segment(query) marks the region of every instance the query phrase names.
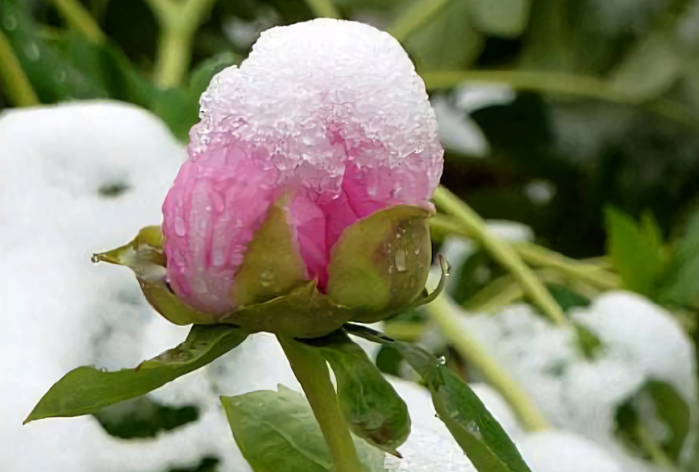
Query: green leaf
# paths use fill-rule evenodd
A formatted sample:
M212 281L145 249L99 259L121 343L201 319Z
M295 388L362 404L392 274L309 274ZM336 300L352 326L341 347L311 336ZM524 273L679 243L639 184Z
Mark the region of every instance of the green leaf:
M155 358L144 362L135 369L124 369L113 372L108 372L87 366L77 368L67 374L46 393L26 419L24 423L50 417L70 417L96 413L107 406L143 395L175 379L204 366L242 343L247 336L247 332L232 326L194 326L185 341L175 348L167 351Z
M662 444L664 449L672 460L677 461L682 450L691 426L690 422L692 417L689 406L669 383L658 381L650 381L645 385L645 390L649 393L655 404L657 417L667 428L669 433L666 440Z
M664 270L664 262L662 242L659 229L651 215L644 216L641 225L637 224L631 217L609 206L605 212L608 237L607 246L607 252L611 256L613 263L623 280L625 287L631 290L650 297L655 294L657 284Z
M211 57L202 62L192 73L190 80L189 89L194 96L199 97L208 87L213 77L223 70L233 65L238 65L242 62L242 58L231 52L224 52Z
M610 79L612 87L616 90L639 101L647 100L658 97L669 89L679 78L682 68L682 64L678 51L678 46L672 38L674 32L666 31L655 31L641 38L635 46L612 72Z
M283 209L276 205L272 205L268 212L267 218L260 229L256 231L252 240L247 246L242 263L236 272L234 284L232 288L232 297L238 307L264 302L285 294L298 286L306 284L305 265L293 243L292 234Z
M156 437L161 431L169 431L183 426L188 423L195 421L200 417L198 407L189 405L178 407L173 407L160 404L147 395L109 406L94 414L95 417L103 428L109 435L123 439L146 438Z
M664 304L686 307L699 308L699 212L696 212L690 219L685 235L677 244L668 266L667 276L661 285L658 296L658 301Z
M366 317L359 315L353 320L365 322L375 321L376 316L395 309L400 309L410 304L422 291L428 276L431 259L430 235L426 220L429 215L427 211L418 207L400 205L379 212L347 228L332 250L327 293L335 302L346 307L366 309Z
M420 71L439 70L463 70L473 63L482 50L483 44L483 37L469 24L470 7L469 0L451 0L429 19L427 23L421 26L404 41L404 46Z
M363 349L350 339L344 331L339 330L323 338L306 341L306 343L319 348L320 353L329 363L334 371L337 382L337 391L342 411L352 432L379 448L394 455L400 456L395 450L409 437L411 423L407 406L398 395L393 387L383 376L369 358Z
M481 472L531 472L514 444L470 387L432 355L421 348L391 339L363 326L348 324L344 328L349 332L369 340L395 348L422 378L431 392L436 411L477 470Z
M280 385L277 391L258 391L233 397L220 397L236 442L241 452L255 472L329 472L334 470L330 453L310 406L304 396ZM359 439L355 438L355 445L361 461L363 472L377 472L384 471L384 455L378 450Z
M16 0L4 0L0 9L0 25L13 49L24 71L42 102L49 103L74 99L107 98L109 93L99 81L81 71L45 42L42 38L36 24L23 3Z
M471 17L471 22L475 28L487 34L505 37L515 37L521 35L524 31L527 25L531 4L531 0L469 0Z
M646 451L649 440L658 444L654 445L672 462L678 464L681 453L685 447L685 442L690 435L692 414L688 404L671 385L662 381L652 380L647 382L627 401L618 407L615 417L615 434L632 449ZM659 422L664 429L663 438L654 437L651 432L657 430ZM652 404L655 408L647 408Z
M184 142L188 141L188 137L189 131L193 125L197 123L199 118L199 96L194 94L188 90L180 88L170 88L162 90L153 85L151 89L153 96L152 100L147 107L152 111L166 123L174 135L180 140Z

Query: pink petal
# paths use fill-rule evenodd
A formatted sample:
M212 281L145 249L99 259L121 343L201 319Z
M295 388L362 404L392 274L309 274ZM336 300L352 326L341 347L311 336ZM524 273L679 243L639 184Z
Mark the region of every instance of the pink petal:
M186 302L203 311L216 314L225 312L234 306L229 294L236 270L241 263L247 245L266 217L267 211L274 198L274 186L277 172L275 168L263 168L259 162L240 157L245 153L243 147L228 147L207 152L196 161L188 161L182 167L163 205L163 232L166 239L165 250L168 261L168 279L175 293Z

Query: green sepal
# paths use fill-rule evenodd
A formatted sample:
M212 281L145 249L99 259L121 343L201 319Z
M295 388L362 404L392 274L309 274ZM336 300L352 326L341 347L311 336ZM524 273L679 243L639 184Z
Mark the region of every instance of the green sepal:
M421 377L430 391L436 412L476 469L480 471L497 472L531 472L519 453L516 447L503 429L468 385L434 356L423 349L410 344L394 340L366 327L347 323L345 330L350 333L396 349Z
M291 230L286 218L284 210L277 205L271 205L267 217L261 228L255 232L253 239L248 243L242 263L235 273L234 284L231 290L232 299L236 306L246 306L267 301L290 292L294 288L307 283L304 264L298 249L294 247Z
M448 277L449 265L445 258L441 255L437 256L441 271L440 279L436 288L432 292L428 293L426 289L423 292L423 297L415 301L408 307L405 309L416 308L425 305L435 300L444 290L446 283L446 278Z
M224 317L221 322L243 326L253 332L264 331L300 338L314 338L323 336L339 328L350 319L352 313L348 309L333 303L329 298L318 291L314 282L309 282L304 286L294 289L287 294L266 302L247 306L234 311Z
M107 406L143 395L162 386L171 381L206 365L237 346L244 341L249 333L237 327L217 325L218 326L194 326L183 343L132 369L124 369L113 372L107 372L88 366L78 367L67 374L49 389L26 419L25 424L31 421L51 417L71 417L95 413Z
M400 454L395 450L407 439L410 432L411 422L407 406L392 386L383 376L361 347L351 340L343 330L338 330L325 337L305 342L317 348L333 369L337 382L337 391L342 411L352 432L382 450L400 458Z
M92 258L92 262L103 262L126 266L133 270L146 299L156 311L171 322L177 325L198 324L214 324L218 322L215 316L200 311L180 300L165 283L166 267L166 257L162 250L163 238L161 228L157 226L149 226L140 230L136 238L128 244L107 252L94 254Z
M428 210L415 206L400 205L381 211L348 227L331 251L327 293L335 302L353 309L352 321L371 322L382 320L389 314L410 305L422 291L428 276L431 260L431 243L427 220L432 215Z

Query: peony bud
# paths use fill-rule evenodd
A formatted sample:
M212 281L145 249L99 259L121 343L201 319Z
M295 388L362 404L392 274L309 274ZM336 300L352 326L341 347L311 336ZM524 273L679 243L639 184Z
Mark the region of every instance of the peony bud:
M313 335L331 330L350 319L365 321L379 319L410 304L423 290L431 258L429 234L425 220L433 209L429 201L442 173L443 151L438 140L436 122L422 82L400 44L388 34L361 23L320 19L265 31L241 66L228 68L216 76L201 99L201 122L191 130L190 159L183 165L163 205L163 231L168 281L178 298L198 313L210 313L212 322L264 323L252 329L274 330L294 313L319 325ZM300 298L269 315L269 310L250 307L276 303L293 293ZM275 327L259 320L277 317ZM288 322L291 328L304 322ZM323 325L317 320L335 320ZM310 335L305 327L300 333Z

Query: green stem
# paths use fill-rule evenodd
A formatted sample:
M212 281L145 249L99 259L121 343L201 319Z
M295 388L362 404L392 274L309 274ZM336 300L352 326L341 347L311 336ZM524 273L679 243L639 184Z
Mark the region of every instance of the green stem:
M334 18L339 19L341 17L334 4L332 0L306 0L307 4L313 13L316 17L329 18Z
M180 28L170 26L162 24L162 31L159 39L154 72L154 78L157 83L164 87L173 87L181 84L188 68L191 55L192 41L192 37L193 33L185 32Z
M393 37L399 41L403 41L416 29L428 20L451 0L419 0L415 2L386 29Z
M361 465L345 419L340 408L337 395L330 379L328 368L325 359L315 353L311 348L291 339L278 336L279 341L288 359L294 373L304 390L330 450L335 466L335 472L361 472Z
M52 0L60 14L70 26L70 27L79 31L90 40L101 45L107 41L107 37L87 10L81 3L76 0Z
M435 90L453 87L463 82L482 83L500 83L508 85L516 90L520 90L549 93L562 94L599 100L626 105L638 106L669 119L693 128L699 128L699 120L688 110L682 106L667 100L658 100L643 102L634 97L615 89L605 81L595 78L562 73L530 71L484 70L470 71L425 72L421 75L428 89Z
M529 431L538 431L550 429L548 422L543 418L526 393L493 358L489 356L482 345L466 331L462 327L457 315L444 296L440 296L433 302L425 306L427 313L450 343L469 363L483 375L489 385L499 392L512 408L524 428Z
M566 324L562 309L556 302L543 284L538 280L529 267L525 265L511 245L499 238L488 233L487 226L483 219L465 203L444 187L440 186L434 194L433 201L437 207L450 214L466 228L470 237L483 247L489 254L511 273L514 278L519 282L525 292L538 307L556 323L560 325Z
M23 70L19 61L15 55L13 50L2 29L0 29L0 78L5 87L5 95L12 104L18 107L26 107L41 104L29 80Z
M525 262L534 265L552 268L567 276L575 279L579 279L595 287L606 290L618 288L621 284L619 277L597 266L581 263L550 250L527 242L516 244L515 249Z
M215 0L147 0L157 19L161 29L161 36L159 40L154 71L154 80L163 87L175 87L182 83L188 70L192 51L192 45L196 31L213 5Z
M551 268L570 278L580 280L602 290L614 289L620 287L621 282L618 276L598 265L578 261L566 257L558 253L532 243L522 242L513 245L513 248L524 261L532 265ZM444 215L436 215L429 220L431 228L443 233L459 235L469 238L473 237L468 229L462 225L460 225L451 218Z
M653 463L665 470L674 472L678 470L660 446L645 427L641 424L637 422L636 429L636 435L641 445L649 455Z

